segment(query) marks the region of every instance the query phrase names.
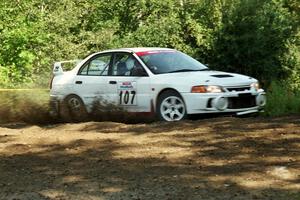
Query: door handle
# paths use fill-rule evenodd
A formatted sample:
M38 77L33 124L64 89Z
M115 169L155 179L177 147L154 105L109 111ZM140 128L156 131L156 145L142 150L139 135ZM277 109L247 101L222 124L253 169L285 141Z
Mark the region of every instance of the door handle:
M109 84L117 84L117 81L109 81Z
M76 81L75 84L82 84L82 81Z

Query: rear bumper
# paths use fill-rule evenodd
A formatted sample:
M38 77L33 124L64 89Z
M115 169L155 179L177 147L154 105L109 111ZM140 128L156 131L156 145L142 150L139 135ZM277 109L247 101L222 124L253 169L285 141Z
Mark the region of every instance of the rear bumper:
M59 111L60 107L63 97L64 96L58 95L50 95L49 107L50 109L50 115L55 117L58 116L59 116Z
M262 111L266 103L265 91L261 90L258 91L246 92L237 92L215 93L207 93L203 94L195 93L185 93L181 94L185 102L187 109L187 113L190 114L213 113L235 113L238 115L248 114L257 112Z

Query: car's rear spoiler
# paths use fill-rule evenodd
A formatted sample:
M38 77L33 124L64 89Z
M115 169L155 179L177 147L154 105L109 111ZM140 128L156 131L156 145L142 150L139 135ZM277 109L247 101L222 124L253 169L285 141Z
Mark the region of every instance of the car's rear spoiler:
M63 67L62 69L62 64L71 63L75 63L76 66L81 60L69 60L67 61L63 61L55 62L54 65L53 70L53 74L54 76L63 74L64 72Z

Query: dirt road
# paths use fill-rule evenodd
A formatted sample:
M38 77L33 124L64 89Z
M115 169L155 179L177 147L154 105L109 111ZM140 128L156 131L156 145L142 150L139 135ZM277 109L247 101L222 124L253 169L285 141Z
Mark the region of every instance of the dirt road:
M275 118L216 118L204 120L188 121L176 123L160 123L129 125L109 122L91 122L76 124L63 124L43 126L30 126L19 124L1 125L0 130L0 199L20 199L32 200L45 199L66 200L149 199L234 199L283 199L287 200L300 199L300 116Z

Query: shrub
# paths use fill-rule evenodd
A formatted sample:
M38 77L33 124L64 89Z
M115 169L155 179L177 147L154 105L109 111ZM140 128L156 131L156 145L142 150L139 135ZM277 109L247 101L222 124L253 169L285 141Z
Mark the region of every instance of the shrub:
M283 82L280 83L275 81L271 83L270 87L267 92L267 104L265 110L265 115L270 116L276 116L289 114L293 114L300 113L300 90L293 89L289 86L290 84Z

